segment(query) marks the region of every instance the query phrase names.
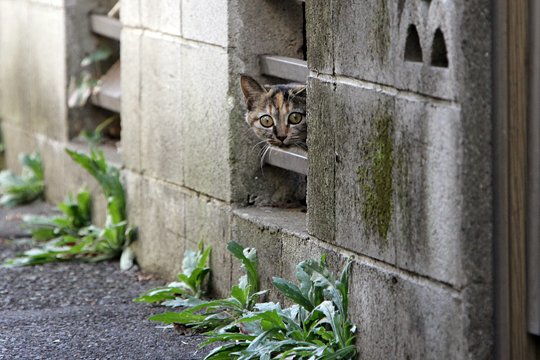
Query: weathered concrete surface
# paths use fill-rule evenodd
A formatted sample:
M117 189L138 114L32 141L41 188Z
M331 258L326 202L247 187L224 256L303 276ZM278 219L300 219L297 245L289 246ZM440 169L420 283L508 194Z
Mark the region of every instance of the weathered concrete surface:
M11 359L91 358L140 359L202 359L209 350L200 351L196 348L203 338L199 336L186 337L169 330L156 329L156 324L146 319L151 315L164 311L164 309L142 304L133 303L131 300L150 288L162 285L159 281L137 281L138 272L120 272L118 262L106 262L97 264L77 263L51 264L34 267L0 269L0 358ZM0 259L11 257L16 253L32 245L26 240L6 240L21 235L18 229L13 228L14 221L5 221L6 217L16 219L21 212L41 213L51 208L42 202L30 206L8 210L0 209Z

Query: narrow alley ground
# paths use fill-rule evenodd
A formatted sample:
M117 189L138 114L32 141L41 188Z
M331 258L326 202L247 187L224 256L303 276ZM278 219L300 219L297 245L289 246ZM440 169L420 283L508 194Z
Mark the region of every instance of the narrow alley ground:
M200 336L182 336L170 329L165 330L156 328L156 324L147 320L148 316L164 310L160 308L132 302L133 298L150 288L163 284L157 280L142 281L139 272L120 272L118 262L105 262L96 264L75 263L50 264L34 267L12 268L0 268L0 359L175 359L201 359L208 351L197 350L197 345L202 341ZM11 257L17 252L29 247L29 240L19 226L21 215L25 213L46 213L52 211L48 205L40 203L30 206L21 207L12 210L0 209L0 259Z

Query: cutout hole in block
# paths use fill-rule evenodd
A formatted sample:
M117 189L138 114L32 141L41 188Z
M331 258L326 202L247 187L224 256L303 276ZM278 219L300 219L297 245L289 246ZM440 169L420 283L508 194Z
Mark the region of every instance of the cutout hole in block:
M438 67L448 68L449 64L446 44L445 42L444 35L439 27L435 32L433 41L431 57L431 66Z
M418 33L415 25L411 24L407 31L407 35L405 47L405 53L404 55L405 61L416 62L422 62L423 60L422 50Z

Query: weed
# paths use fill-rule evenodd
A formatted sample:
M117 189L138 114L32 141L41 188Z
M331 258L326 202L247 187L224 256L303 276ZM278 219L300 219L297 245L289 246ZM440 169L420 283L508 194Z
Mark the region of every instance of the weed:
M174 307L195 305L199 303L197 300L205 293L204 288L205 279L210 272L208 265L209 258L211 251L211 247L204 248L204 243L200 242L198 251L188 250L185 252L183 260L182 273L178 274L178 281L171 283L164 287L155 288L148 291L134 300L135 302L158 303L167 306Z
M135 237L135 231L127 226L125 196L118 169L106 163L102 151L92 150L90 156L65 149L71 158L89 172L99 183L107 200L107 217L104 229L100 228L89 223L90 213L90 196L85 192L79 192L76 199L70 198L58 206L64 216L53 218L37 218L29 219L29 225L37 238L43 240L54 236L40 247L25 252L20 256L14 259L8 259L3 265L8 266L14 266L33 265L52 262L74 260L99 261L115 258L123 252ZM129 264L124 267L129 268Z
M255 310L255 305L257 301L266 291L259 291L260 282L259 275L257 271L257 259L256 250L252 248L245 248L233 241L228 244L228 249L235 257L241 261L243 270L247 273L240 278L239 284L232 287L230 297L226 299L204 301L181 312L170 312L151 316L150 320L161 322L167 324L178 324L200 330L212 330L223 329L233 323L241 317L247 312Z
M83 69L78 77L73 76L70 80L68 92L69 92L68 105L71 108L81 107L85 105L90 97L100 85L99 80L102 74L101 63L109 58L112 54L111 48L106 47L101 47L81 60L80 65Z
M11 207L22 204L31 202L43 196L44 188L44 178L43 167L41 157L37 152L32 154L19 154L19 160L23 168L20 176L15 175L11 171L7 170L0 172L0 194L3 194L0 198L0 205Z
M349 322L347 313L349 272L351 261L349 260L338 279L327 267L324 255L320 262L309 260L298 264L296 275L299 285L278 277L273 277L273 284L281 293L294 302L293 306L282 309L280 304L272 303L256 304L255 311L246 313L233 324L237 326L251 324L243 327L244 331L240 334L226 329L208 333L209 338L201 346L205 346L215 342L234 341L214 349L205 360L228 359L352 359L358 353L354 345L356 328Z

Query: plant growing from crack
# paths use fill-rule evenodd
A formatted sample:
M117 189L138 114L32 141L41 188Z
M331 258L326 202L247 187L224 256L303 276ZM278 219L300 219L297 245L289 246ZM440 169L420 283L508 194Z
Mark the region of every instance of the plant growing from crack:
M284 308L278 303L258 303L257 301L266 291L259 291L260 278L257 269L256 250L243 247L235 242L230 242L228 248L233 255L240 260L246 274L241 278L240 283L231 289L231 297L224 299L204 301L181 312L173 312L156 315L149 319L167 324L174 324L203 331L208 338L201 346L206 346L218 342L227 342L216 348L206 356L205 360L235 359L354 359L358 352L354 344L356 328L348 319L348 285L352 260L348 260L338 277L328 269L325 255L319 261L309 260L301 262L296 268L297 284L278 277L273 277L273 284L279 292L293 302L292 306Z
M182 271L177 277L177 281L169 283L167 286L155 288L148 291L134 300L135 302L158 303L165 306L174 307L187 307L198 304L202 301L198 300L206 293L204 286L211 269L208 267L208 263L211 251L211 247L206 247L200 241L198 251L187 250L184 255L182 267Z

